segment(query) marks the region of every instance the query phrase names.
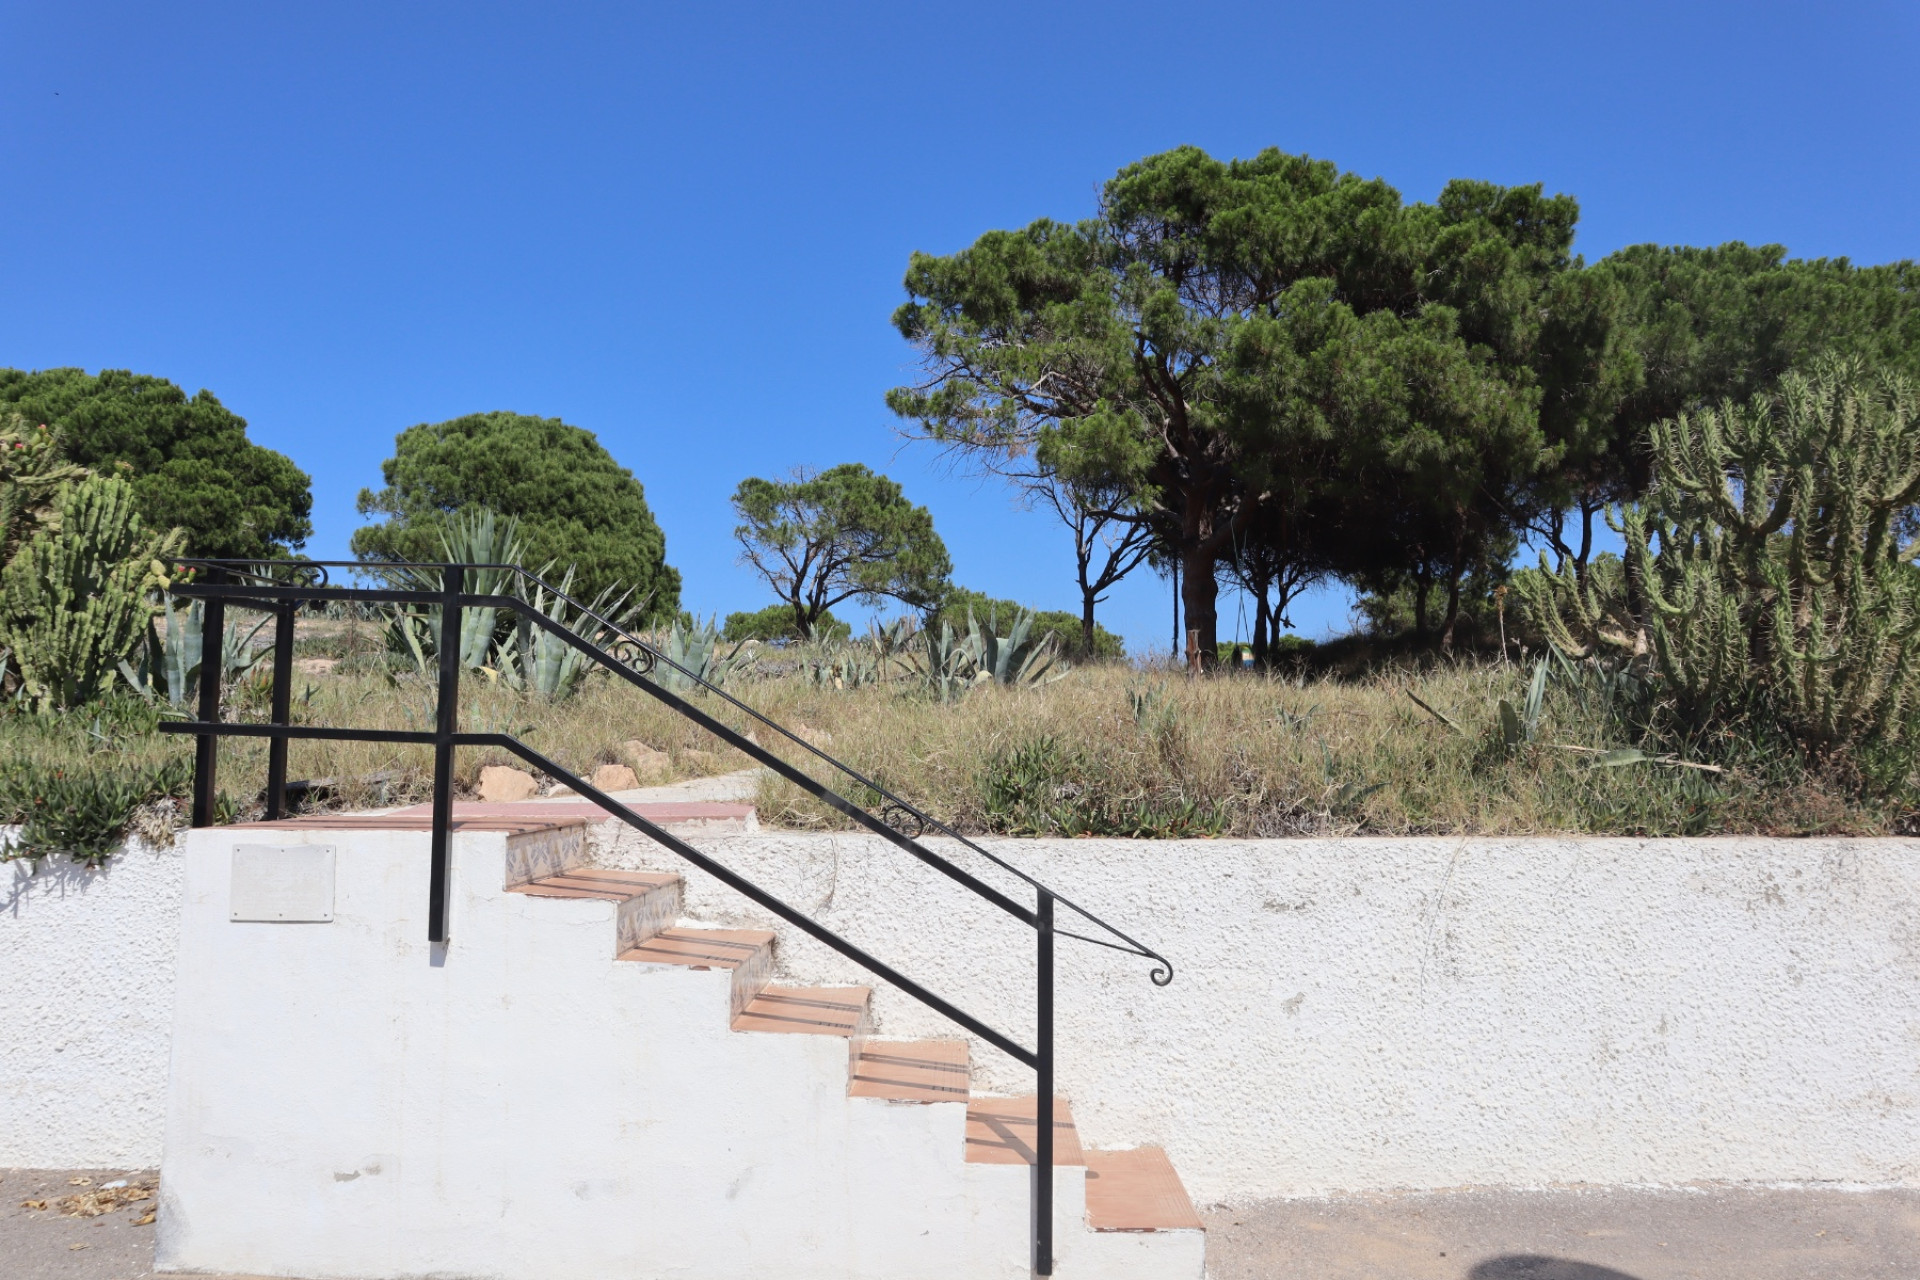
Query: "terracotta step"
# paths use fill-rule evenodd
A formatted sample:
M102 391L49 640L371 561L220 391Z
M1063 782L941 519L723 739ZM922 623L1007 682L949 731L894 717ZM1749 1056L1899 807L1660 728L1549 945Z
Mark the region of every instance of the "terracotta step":
M637 871L621 871L581 868L512 886L509 891L535 896L558 897L589 897L621 901L680 883L680 877L664 873Z
M871 991L864 987L832 987L816 988L768 987L753 998L732 1021L732 1030L849 1036L860 1035L866 1026Z
M616 956L638 946L668 926L682 912L682 878L668 873L577 868L508 887L508 891L537 897L607 900L619 903L614 945Z
M1163 1148L1143 1147L1129 1150L1084 1152L1087 1168L1086 1201L1088 1225L1096 1231L1202 1230L1202 1223Z
M732 976L729 1021L737 1019L772 978L774 934L761 930L734 930L673 927L662 929L635 946L621 951L618 958L624 962L679 966L696 970L731 970Z
M850 1095L910 1102L945 1102L966 1101L969 1096L969 1046L965 1040L889 1041L868 1040L858 1046L852 1067Z
M1029 1096L1013 1098L974 1098L968 1107L964 1158L971 1163L1033 1164L1036 1159L1033 1145L1036 1137L1037 1097ZM1055 1096L1053 1112L1055 1166L1086 1164L1066 1099Z

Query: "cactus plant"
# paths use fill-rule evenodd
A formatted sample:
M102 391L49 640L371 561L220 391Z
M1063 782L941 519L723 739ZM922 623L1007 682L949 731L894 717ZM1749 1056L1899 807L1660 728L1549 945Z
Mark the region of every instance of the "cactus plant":
M20 415L12 414L6 428L0 431L0 564L7 563L38 528L51 527L56 518L56 499L61 486L86 478L86 468L64 461L55 435L44 425L30 428Z
M1645 502L1615 522L1626 540L1626 571L1642 599L1653 659L1670 696L1693 718L1707 721L1760 697L1800 741L1815 748L1906 735L1920 669L1920 542L1901 544L1902 520L1920 500L1920 389L1904 378L1872 373L1855 361L1841 360L1783 378L1777 390L1741 406L1728 403L1656 424L1652 431L1656 481ZM1621 647L1622 635L1608 636L1598 598L1560 575L1549 577L1534 603L1550 638L1565 637L1580 645Z
M40 528L0 574L0 639L15 655L26 697L41 709L72 707L95 698L112 682L119 664L137 644L153 590L165 582L164 559L178 553L184 537L178 532L150 534L135 511L133 486L118 478L91 478L63 489L55 505L57 527Z

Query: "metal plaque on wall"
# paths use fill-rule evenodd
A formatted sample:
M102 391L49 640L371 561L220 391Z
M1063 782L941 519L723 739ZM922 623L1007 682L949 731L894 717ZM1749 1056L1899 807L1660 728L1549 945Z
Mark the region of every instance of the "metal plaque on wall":
M234 848L231 868L230 920L234 922L323 923L333 921L335 877L335 850L333 846L306 845L290 846L241 845Z

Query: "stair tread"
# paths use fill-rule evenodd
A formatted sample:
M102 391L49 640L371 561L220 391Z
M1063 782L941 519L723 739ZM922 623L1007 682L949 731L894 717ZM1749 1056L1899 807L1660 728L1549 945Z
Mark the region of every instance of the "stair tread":
M965 1040L885 1041L869 1040L861 1046L853 1067L850 1095L913 1102L951 1102L969 1099L969 1046Z
M575 870L538 879L511 887L508 891L533 896L568 898L590 898L614 901L625 901L677 883L680 877L663 873L590 870Z
M622 961L680 965L698 969L736 969L753 957L756 952L772 944L775 936L770 931L676 928L662 930L619 956Z
M871 992L867 987L821 987L817 988L767 987L753 997L733 1020L732 1030L853 1036L864 1021Z
M971 1163L1034 1164L1038 1099L1033 1094L1022 1097L973 1098L967 1112L965 1159ZM1086 1164L1067 1099L1055 1096L1053 1111L1055 1166Z
M1088 1223L1096 1231L1200 1230L1204 1227L1164 1149L1157 1147L1142 1147L1129 1150L1084 1152L1087 1167L1086 1200Z

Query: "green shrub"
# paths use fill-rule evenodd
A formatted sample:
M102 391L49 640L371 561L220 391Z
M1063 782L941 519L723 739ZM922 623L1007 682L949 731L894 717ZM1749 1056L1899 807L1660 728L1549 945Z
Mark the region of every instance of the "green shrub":
M1009 626L1024 613L1032 613L1032 633L1037 641L1054 634L1062 656L1072 661L1117 660L1125 657L1124 643L1121 638L1096 624L1091 652L1082 642L1082 625L1079 615L1063 610L1030 610L1015 601L989 597L983 593L957 586L949 589L938 608L927 617L925 628L929 633L937 632L942 621L948 622L957 634L965 631L970 611L982 628Z
M724 621L723 638L732 644L754 639L766 643L799 640L800 635L791 604L780 603L768 606L758 611L729 613ZM851 625L838 620L828 611L823 611L814 622L815 639L826 642L847 640L851 634Z

